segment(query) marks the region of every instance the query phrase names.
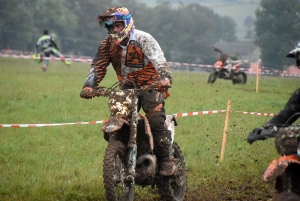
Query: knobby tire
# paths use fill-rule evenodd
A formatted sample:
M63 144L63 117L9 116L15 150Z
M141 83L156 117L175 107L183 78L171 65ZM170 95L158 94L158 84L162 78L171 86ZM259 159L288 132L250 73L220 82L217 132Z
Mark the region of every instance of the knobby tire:
M106 196L107 200L112 201L130 201L134 200L134 185L130 185L130 183L124 181L123 178L126 173L126 148L124 144L118 141L109 142L109 143L106 149L104 157L103 169L104 187L106 192Z

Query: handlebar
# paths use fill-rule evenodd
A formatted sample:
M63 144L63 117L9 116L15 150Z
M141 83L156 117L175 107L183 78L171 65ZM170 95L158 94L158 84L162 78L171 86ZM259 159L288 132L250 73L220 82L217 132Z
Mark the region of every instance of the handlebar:
M300 140L300 124L298 124L291 126L284 125L280 125L274 126L276 125L271 126L271 125L255 129L254 130L254 131L249 134L247 139L250 144L258 140L265 140L269 138L276 137L279 132L284 132L287 136L292 137L294 137Z
M293 125L289 125L295 120L296 117L296 119L300 117L300 113L298 112L296 113L295 113L289 117L285 124L268 124L260 128L257 128L255 129L249 134L247 139L250 144L258 140L264 140L272 137L276 137L277 133L282 130L287 132L288 135L294 136L298 139L300 140L300 124Z
M149 85L148 85L138 88L134 85L134 88L133 88L138 95L140 95L150 90L155 89L159 90L160 91L165 91L172 86L162 86L162 83L159 81L153 83ZM92 93L93 93L93 97L97 97L102 96L106 97L110 95L112 91L117 90L115 89L119 86L119 82L114 83L111 87L107 88L108 87L99 86L95 89L94 89Z
M272 127L263 128L265 127L255 129L254 131L249 134L247 139L250 144L258 140L265 140L269 138L276 137L277 132L278 134L278 130L277 126L270 126Z

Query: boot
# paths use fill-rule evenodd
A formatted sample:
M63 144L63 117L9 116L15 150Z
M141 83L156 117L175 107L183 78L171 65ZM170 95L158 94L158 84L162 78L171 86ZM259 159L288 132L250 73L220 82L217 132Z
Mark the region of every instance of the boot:
M160 166L159 173L160 176L170 176L174 174L176 167L176 165L173 158L165 157L167 158L162 158L160 162Z

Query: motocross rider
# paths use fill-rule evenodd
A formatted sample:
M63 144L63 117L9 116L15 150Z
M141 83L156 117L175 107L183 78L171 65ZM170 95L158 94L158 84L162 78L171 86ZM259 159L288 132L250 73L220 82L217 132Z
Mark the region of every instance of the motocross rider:
M108 36L99 44L92 62L90 71L84 83L83 89L80 94L81 98L90 99L94 96L93 92L106 75L107 67L111 64L116 72L118 80L122 82L128 79L133 82L139 87L147 86L156 82L160 83L158 89L151 90L139 97L139 103L145 112L149 122L154 139L155 148L159 163L159 174L162 176L168 176L174 173L176 166L173 157L173 151L171 137L171 132L166 128L165 123L166 116L164 106L164 99L170 95L166 88L171 87L172 81L172 77L171 70L167 62L163 52L158 43L150 34L135 28L132 15L127 8L120 6L109 8L97 18L101 27L105 27L108 31ZM126 81L125 84L120 85L120 89L134 88L131 82Z
M225 53L221 53L218 60L214 65L214 67L216 67L220 68L220 73L225 75L225 78L230 78L231 74L232 65L237 64L243 62L241 63L246 63L249 61L245 60L237 60L236 58L232 58Z
M266 123L260 127L256 128L251 132L249 133L248 137L248 143L252 143L249 139L251 136L260 135L263 129L266 129L271 126L274 125L279 126L277 125L283 124L290 125L298 119L297 115L296 117L291 118L288 123L287 121L290 117L296 113L300 112L300 88L298 88L291 96L285 106L277 115L272 118ZM300 59L298 55L300 55L300 43L298 43L294 50L289 53L286 57L291 57L296 59L296 64L300 70Z
M49 64L49 57L51 54L61 59L61 61L65 63L66 65L70 65L70 62L66 60L65 59L64 55L60 53L58 48L55 42L54 41L53 37L49 36L48 34L48 30L44 30L43 32L43 36L40 37L37 42L36 47L36 56L37 58L40 54L40 61L43 61L42 70L45 73ZM45 57L46 57L46 59L42 59Z

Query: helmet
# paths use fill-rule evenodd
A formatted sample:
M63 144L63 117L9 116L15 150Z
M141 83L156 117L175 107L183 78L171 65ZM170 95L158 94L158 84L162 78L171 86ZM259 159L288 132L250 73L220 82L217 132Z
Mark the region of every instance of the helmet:
M128 9L126 7L118 6L116 7L112 7L106 10L103 14L98 16L97 18L101 27L105 26L103 27L107 28L111 25L117 21L121 21L124 22L124 28L121 32L117 34L112 34L108 29L108 33L112 35L114 37L112 38L117 38L119 42L125 38L129 33L129 32L135 28L133 22L132 13L130 13Z

